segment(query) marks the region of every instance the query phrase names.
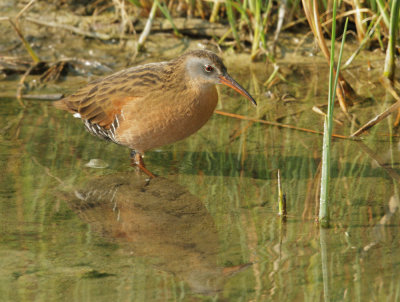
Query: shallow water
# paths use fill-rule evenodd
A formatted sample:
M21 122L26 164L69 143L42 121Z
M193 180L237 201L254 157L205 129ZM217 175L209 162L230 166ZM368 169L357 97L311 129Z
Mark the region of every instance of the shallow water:
M188 139L147 153L145 159L149 169L162 177L147 183L144 176L129 168L129 151L123 147L101 141L85 132L82 124L66 113L58 111L46 102L27 101L25 110L14 98L2 98L0 160L3 171L0 181L0 260L0 301L188 301L209 300L236 301L400 301L399 205L400 153L398 138L390 129L390 119L370 130L364 141L334 140L332 160L331 199L332 228L320 230L315 223L318 199L322 137L319 135L242 121L215 114L200 131ZM259 104L257 110L233 91L221 89L220 110L322 131L323 118L311 110L313 105L326 103L326 71L323 64L305 62L295 68L286 62L286 82L280 82L269 89L262 86L270 74L263 64L233 64L234 59L226 58L228 67L235 79L254 95ZM387 107L376 83L371 85L372 71L368 74L361 65L346 74L359 94L373 100L357 104L351 109L362 124ZM277 172L279 168L288 204L288 221L283 224L277 216ZM69 76L64 81L48 85L43 91L74 91L86 79ZM358 127L336 125L334 132L347 135ZM107 168L96 169L85 166L92 159L101 159ZM12 91L16 82L3 80L1 89ZM383 61L372 61L377 73ZM337 119L343 119L338 108Z

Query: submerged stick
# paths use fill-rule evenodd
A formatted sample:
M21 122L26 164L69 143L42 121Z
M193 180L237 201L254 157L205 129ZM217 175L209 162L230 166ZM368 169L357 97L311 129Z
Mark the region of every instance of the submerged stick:
M386 171L391 178L399 183L400 183L400 176L395 169L392 168L385 164L385 162L380 155L375 152L371 149L365 144L361 141L356 141L356 142L361 149L372 159L382 168Z
M324 297L324 301L331 301L330 296L331 298L330 291L330 278L329 269L330 269L328 257L328 250L329 252L327 241L328 237L327 230L326 230L322 228L320 230L320 251L321 259L322 273L323 293Z
M22 95L25 85L24 86L25 80L26 78L37 65L38 64L34 64L29 67L19 81L18 86L16 93L16 98L23 107L25 107L25 105L22 101Z

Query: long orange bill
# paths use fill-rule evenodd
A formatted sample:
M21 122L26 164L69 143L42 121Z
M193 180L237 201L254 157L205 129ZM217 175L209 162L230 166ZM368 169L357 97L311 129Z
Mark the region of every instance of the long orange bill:
M251 101L253 105L257 106L257 104L256 102L250 94L239 84L232 78L227 74L223 75L220 75L219 78L220 79L220 83L225 85L233 89L250 100Z

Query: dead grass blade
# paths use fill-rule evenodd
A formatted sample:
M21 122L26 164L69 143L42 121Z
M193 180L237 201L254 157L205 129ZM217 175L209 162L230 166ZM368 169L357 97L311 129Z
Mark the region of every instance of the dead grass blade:
M394 112L399 110L400 108L400 97L393 88L393 87L388 78L381 78L380 80L383 85L391 94L396 100L397 102L391 106L383 112L379 114L364 125L351 135L351 137L356 137L377 124L388 116Z
M276 122L274 122L258 119L248 117L241 115L226 112L217 110L213 111L217 114L234 118L244 120L255 122L268 125L275 126L283 128L286 128L299 131L316 134L323 135L323 132L318 131L310 129L298 127L291 125L284 124ZM348 138L350 137L337 134L332 134L332 138L333 137L341 139L350 139Z
M39 57L31 47L27 40L25 38L20 28L19 18L33 5L36 0L31 0L16 16L13 20L9 17L1 20L8 20L11 25L15 31L29 54L34 62L37 63L40 61Z
M311 29L314 35L323 54L329 63L330 60L330 53L326 44L322 29L318 7L318 1L314 0L302 0L303 4L304 11ZM346 115L349 120L352 120L348 113L347 106L351 104L351 100L345 98L345 96L350 96L354 95L354 91L341 75L339 73L339 84L336 89L336 91L340 106L342 110ZM336 68L333 73L336 74Z

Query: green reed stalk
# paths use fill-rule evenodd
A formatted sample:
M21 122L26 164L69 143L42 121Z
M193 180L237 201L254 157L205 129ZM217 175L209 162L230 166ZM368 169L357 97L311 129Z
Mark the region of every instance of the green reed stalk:
M40 60L38 56L34 50L32 48L29 43L25 38L22 33L18 25L14 23L10 18L9 20L8 20L16 32L23 44L25 48L31 57L35 64L40 62Z
M385 24L388 28L390 26L389 23L390 25L389 17L385 9L385 1L383 0L376 0L376 2L378 6L380 12L383 18Z
M251 23L249 18L248 13L246 10L246 7L244 2L242 7L241 3L236 2L232 2L232 6L240 13L241 17L240 21L238 22L243 23L244 21L251 30L252 28Z
M356 50L348 59L343 65L341 68L343 69L348 68L353 61L360 52L364 49L368 42L370 42L372 38L376 31L376 29L380 23L383 18L381 14L377 19L375 18L374 17L369 26L366 34L364 38L361 42Z
M328 111L324 121L324 129L323 146L322 159L321 182L320 198L319 221L322 227L329 227L329 218L328 199L329 191L330 169L330 163L331 143L333 123L333 116L334 102L336 94L336 88L340 71L340 67L344 43L345 41L348 22L348 18L346 21L340 50L335 79L334 76L334 53L336 33L336 19L337 1L334 0L333 4L332 27L330 61L329 91L328 94Z
M400 1L398 0L393 0L392 3L390 15L389 38L388 47L387 47L385 63L383 75L390 80L394 80L395 64L395 47L398 28L399 17L399 13Z
M260 36L261 38L262 46L265 50L267 47L265 37L265 35L267 31L267 26L268 18L270 15L271 10L272 6L272 0L268 0L268 3L265 10L262 24L262 28L263 30Z
M137 7L141 8L142 6L139 0L127 0Z
M217 20L221 2L217 0L217 1L214 2L211 15L209 20L211 23L215 23Z
M252 44L251 57L252 60L254 60L259 48L260 35L262 35L262 31L261 14L261 0L257 0L255 4L255 17L254 32L254 36Z
M155 1L155 2L160 10L166 18L170 23L173 29L175 36L181 38L182 36L179 32L174 22L172 17L169 12L168 8L167 8L165 3L164 2L160 3L159 1Z
M236 41L237 46L240 51L241 49L240 38L236 28L236 24L235 19L233 12L232 5L232 1L230 0L226 0L225 4L226 8L226 11L228 18L229 23L231 27L233 36Z

